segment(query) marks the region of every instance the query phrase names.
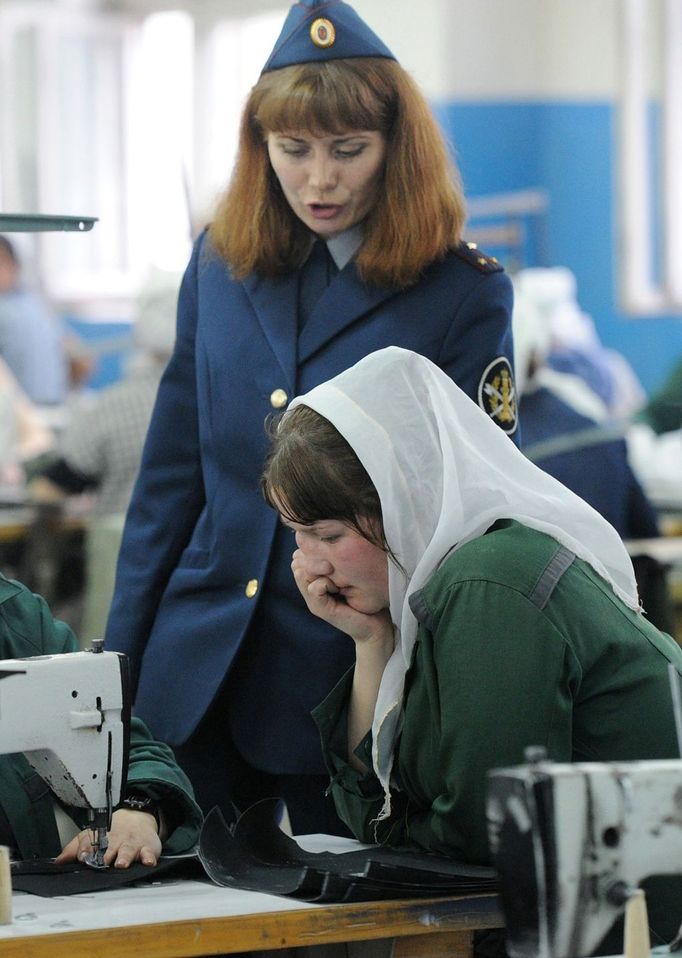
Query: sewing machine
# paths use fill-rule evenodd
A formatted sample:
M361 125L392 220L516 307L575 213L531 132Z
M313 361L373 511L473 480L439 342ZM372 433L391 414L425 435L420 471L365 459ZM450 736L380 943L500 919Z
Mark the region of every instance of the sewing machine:
M508 952L515 958L577 958L591 954L625 908L640 881L651 875L682 874L682 760L570 764L547 762L540 754L538 760L516 767L494 770L488 776L487 813L491 848L500 879L500 893L506 920Z
M87 809L93 849L87 864L102 868L113 808L119 803L125 785L130 729L130 703L126 657L117 653L103 651L102 640L95 640L90 651L14 659L0 660L0 754L23 752L29 762L62 801L71 806Z

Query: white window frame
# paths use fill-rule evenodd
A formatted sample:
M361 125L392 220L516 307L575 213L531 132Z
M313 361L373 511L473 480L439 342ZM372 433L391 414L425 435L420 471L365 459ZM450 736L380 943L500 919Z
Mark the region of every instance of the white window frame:
M110 317L122 305L122 319L134 294L149 268L180 270L186 263L192 239L210 217L217 195L227 184L235 155L242 104L275 40L288 9L286 0L276 9L234 12L227 17L222 4L209 10L188 5L150 5L135 15L88 10L35 0L12 0L0 6L0 212L41 213L99 217L93 231L84 236L56 233L23 235L19 243L30 248L31 272L55 304L97 311ZM92 88L83 92L93 123L86 129L86 117L59 96L68 76L73 90L74 64L59 62L65 38L76 38L75 50L88 62ZM65 139L79 144L91 135L93 162L82 175L89 188L72 179ZM184 18L188 25L187 36L171 55L151 23L153 18ZM35 123L17 122L15 88L19 75L26 104L23 114L35 113ZM36 55L22 58L16 41L28 32Z
M124 91L115 81L125 71L133 29L131 20L119 15L103 18L87 12L40 3L11 3L0 7L0 98L5 106L0 113L0 211L7 212L92 216L108 220L109 230L97 228L86 234L45 233L22 237L26 249L31 245L32 268L48 295L57 302L70 302L99 295L103 289L118 297L130 291L125 186L117 180L118 159L125 149ZM88 75L93 88L82 92L95 100L96 129L87 124L74 107L62 100L67 71L78 65L60 62L66 44L74 42L85 60L92 54ZM77 169L69 183L62 173L70 161L70 151L90 138L96 160L87 172L88 187L79 188ZM30 64L22 63L18 37L28 37L35 53ZM25 123L12 112L21 101L33 107L33 122ZM109 56L95 56L105 48Z
M682 2L678 0L622 0L621 70L619 143L620 171L618 196L620 237L619 276L620 298L626 312L639 315L660 315L682 312L682 113ZM660 101L659 141L654 144L649 122L651 103ZM659 183L660 209L656 208L652 181ZM652 166L652 154L661 157L660 169Z

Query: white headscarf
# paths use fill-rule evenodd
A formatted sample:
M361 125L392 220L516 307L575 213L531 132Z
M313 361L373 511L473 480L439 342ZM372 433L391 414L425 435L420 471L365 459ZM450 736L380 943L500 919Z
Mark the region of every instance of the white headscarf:
M579 497L528 461L496 424L438 367L422 356L402 348L389 347L370 354L348 370L292 401L291 407L304 403L331 422L349 443L370 476L380 498L386 540L406 572L389 562L390 614L396 630L396 648L384 670L373 720L373 766L387 797L380 818L390 813L389 781L401 710L405 675L409 667L418 625L407 598L427 583L446 553L482 535L498 518L514 519L555 538L596 570L631 609L640 608L631 561L615 529Z
M613 418L608 406L580 376L570 373L557 371L547 364L552 344L551 317L547 315L543 297L533 298L534 284L520 282L525 276L542 274L542 268L531 268L518 274L514 281L514 303L512 325L513 330L515 366L515 381L517 396L521 397L544 387L582 415L599 423ZM531 361L534 366L533 375L529 375ZM567 271L559 270L560 275Z

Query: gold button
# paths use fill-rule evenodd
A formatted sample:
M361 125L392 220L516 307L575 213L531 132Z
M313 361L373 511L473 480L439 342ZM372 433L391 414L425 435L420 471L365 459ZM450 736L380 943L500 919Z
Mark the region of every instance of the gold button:
M479 257L478 260L479 265L481 265L482 266L487 264L487 260L485 258L481 257Z
M283 389L279 388L273 391L270 396L270 401L273 408L279 409L285 407L288 401L288 395Z
M254 597L257 593L259 584L257 579L250 579L245 588L245 593L246 597L250 599Z
M467 247L471 250L477 249L477 244L474 242L467 242Z

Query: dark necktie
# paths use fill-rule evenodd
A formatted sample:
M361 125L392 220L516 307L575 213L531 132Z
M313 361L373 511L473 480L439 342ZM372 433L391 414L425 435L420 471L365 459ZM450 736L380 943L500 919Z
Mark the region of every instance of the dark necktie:
M299 331L308 320L314 308L338 270L329 251L325 241L319 239L314 242L310 255L301 269L299 284Z

